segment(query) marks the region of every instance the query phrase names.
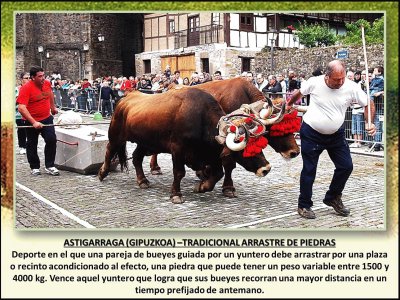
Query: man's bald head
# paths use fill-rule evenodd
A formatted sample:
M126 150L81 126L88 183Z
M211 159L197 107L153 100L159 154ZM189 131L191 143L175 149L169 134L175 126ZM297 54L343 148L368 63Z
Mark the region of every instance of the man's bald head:
M326 75L330 76L333 72L337 72L339 73L344 72L346 71L345 66L343 62L339 60L334 60L330 62L329 61L326 71Z
M346 71L345 66L342 61L336 60L334 60L329 63L326 70L325 81L328 87L332 89L338 89L344 84L346 76Z

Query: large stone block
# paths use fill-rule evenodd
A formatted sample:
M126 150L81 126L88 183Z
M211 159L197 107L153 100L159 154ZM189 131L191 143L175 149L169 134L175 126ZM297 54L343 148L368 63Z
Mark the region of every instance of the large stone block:
M104 161L108 139L108 132L91 126L82 126L78 128L72 128L56 127L55 129L57 137L57 150L55 164L57 168L84 174L94 174L98 171Z

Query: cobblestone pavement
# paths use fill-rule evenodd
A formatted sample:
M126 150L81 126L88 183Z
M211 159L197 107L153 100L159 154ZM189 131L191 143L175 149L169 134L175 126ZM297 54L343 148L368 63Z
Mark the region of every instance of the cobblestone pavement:
M171 157L167 154L159 154L159 163L164 174L156 176L149 174L149 156L144 159L144 171L151 184L151 188L143 190L138 187L133 167L130 160L129 173L112 172L101 183L95 175L83 175L63 170L57 178L44 173L43 139L39 138L39 154L42 164L42 175L34 177L30 175L30 169L25 155L16 154L16 210L16 228L85 228L88 224L98 228L139 228L143 229L166 228L180 229L189 228L205 229L210 228L250 228L278 230L283 229L319 229L373 230L385 228L385 201L384 160L382 155L362 155L353 153L354 170L343 193L343 201L351 210L350 217L342 217L321 202L333 175L334 166L326 152L321 155L314 187L314 209L318 218L311 220L301 218L297 213L297 201L302 160L300 156L290 161L286 161L269 147L264 150L266 157L272 165L272 170L266 177L260 178L238 166L232 173L238 197L233 199L224 197L221 190L222 179L213 191L202 195L191 192L198 180L193 171L189 167L181 186L185 202L179 205L172 204L169 199L170 188L173 180ZM136 145L128 142L128 153L132 153ZM107 130L108 125L95 125L101 129ZM26 191L25 187L35 192ZM87 123L93 120L86 118ZM45 204L46 199L51 202Z

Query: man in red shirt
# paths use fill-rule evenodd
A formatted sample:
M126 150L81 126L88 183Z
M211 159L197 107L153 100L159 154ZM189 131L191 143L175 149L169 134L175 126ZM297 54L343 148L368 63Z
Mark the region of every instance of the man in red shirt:
M54 102L54 96L50 81L46 80L42 67L34 66L30 68L30 81L21 87L19 93L17 100L18 105L18 109L27 125L32 124L33 128L27 128L26 132L27 136L27 158L30 165L32 175L40 175L40 161L37 153L38 137L40 133L45 141L45 147L44 151L45 157L45 168L46 172L52 175L59 175L59 171L54 167L54 163L56 154L56 145L57 141L54 126L43 126L53 124L53 115L58 112Z
M124 92L124 96L126 96L131 90L132 92L132 86L131 82L126 78L128 77L123 77L122 83L120 89L120 90Z

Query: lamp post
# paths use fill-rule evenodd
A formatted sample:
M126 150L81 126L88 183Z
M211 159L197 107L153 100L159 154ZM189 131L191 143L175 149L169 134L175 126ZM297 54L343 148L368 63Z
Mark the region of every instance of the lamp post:
M44 49L43 46L38 46L38 51L40 55L40 66L42 69L43 65L43 61L42 57Z
M89 44L85 43L83 45L83 54L84 54L82 63L83 77L84 78L86 77L85 73L87 72L85 72L86 56L86 52L90 51L89 50Z
M270 37L271 45L271 70L273 73L274 69L274 48L277 35L277 33L275 29L272 29L270 33L271 33L271 39Z

